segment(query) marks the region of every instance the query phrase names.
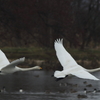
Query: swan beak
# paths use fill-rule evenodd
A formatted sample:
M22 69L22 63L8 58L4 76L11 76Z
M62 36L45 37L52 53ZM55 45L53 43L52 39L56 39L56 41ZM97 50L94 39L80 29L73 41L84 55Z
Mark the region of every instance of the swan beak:
M42 69L42 67L39 68Z

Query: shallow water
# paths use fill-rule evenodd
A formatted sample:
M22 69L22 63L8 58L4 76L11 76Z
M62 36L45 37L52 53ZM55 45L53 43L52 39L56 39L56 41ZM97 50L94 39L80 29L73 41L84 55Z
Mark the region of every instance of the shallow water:
M1 90L4 86L6 89L6 91L1 93L0 94L0 100L76 100L81 98L83 100L100 100L100 91L93 93L94 88L97 88L95 89L100 90L100 81L96 81L90 80L80 79L76 77L72 76L66 78L57 82L56 82L54 77L51 77L51 74L52 76L54 72L52 71L44 71L40 70L42 71L35 71L21 72L17 72L13 74L4 76L0 76L0 88ZM96 77L100 78L100 73L98 72L92 74L96 76ZM84 93L84 88L86 88L89 93ZM23 92L21 93L20 94L19 89L23 89Z

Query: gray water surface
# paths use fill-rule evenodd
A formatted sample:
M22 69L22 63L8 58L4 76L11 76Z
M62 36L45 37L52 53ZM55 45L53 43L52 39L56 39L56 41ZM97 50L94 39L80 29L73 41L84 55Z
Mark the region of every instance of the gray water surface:
M78 78L73 76L67 77L64 79L57 82L56 82L54 77L51 77L52 74L53 76L54 71L44 71L40 70L42 71L35 71L21 72L17 72L13 74L2 76L0 76L0 88L1 90L4 86L6 89L6 91L1 93L0 94L0 100L76 100L80 99L85 100L100 100L100 81L89 80L81 79ZM100 78L100 73L98 72L92 74L99 78ZM89 93L84 93L84 88L86 88L88 92ZM93 92L95 88L98 90L96 93L93 93ZM23 89L23 92L21 93L20 94L19 89Z

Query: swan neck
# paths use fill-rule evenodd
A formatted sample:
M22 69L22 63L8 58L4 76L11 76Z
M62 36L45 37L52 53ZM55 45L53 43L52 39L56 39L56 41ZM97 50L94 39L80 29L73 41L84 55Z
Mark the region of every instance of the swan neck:
M100 70L100 68L95 68L97 69L85 69L89 72L95 72Z
M28 68L22 68L16 67L21 71L27 71L37 69L36 67Z

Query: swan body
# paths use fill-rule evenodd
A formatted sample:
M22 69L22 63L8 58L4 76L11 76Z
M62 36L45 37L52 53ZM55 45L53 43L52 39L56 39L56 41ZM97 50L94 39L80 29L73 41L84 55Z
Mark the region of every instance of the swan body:
M37 66L30 68L23 68L17 67L17 65L25 61L25 57L21 58L18 59L13 61L10 63L7 58L5 54L0 50L0 74L2 75L9 74L13 73L17 71L25 71L37 69L41 69L41 67Z
M80 78L87 79L98 80L100 80L88 72L98 71L97 70L99 69L93 70L88 70L82 67L81 65L77 64L77 63L74 59L65 49L63 45L63 39L58 39L56 40L55 41L54 46L56 53L58 59L62 66L63 66L63 70L61 71L55 71L54 73L54 77L59 78L65 78L67 74L68 75L74 75Z

